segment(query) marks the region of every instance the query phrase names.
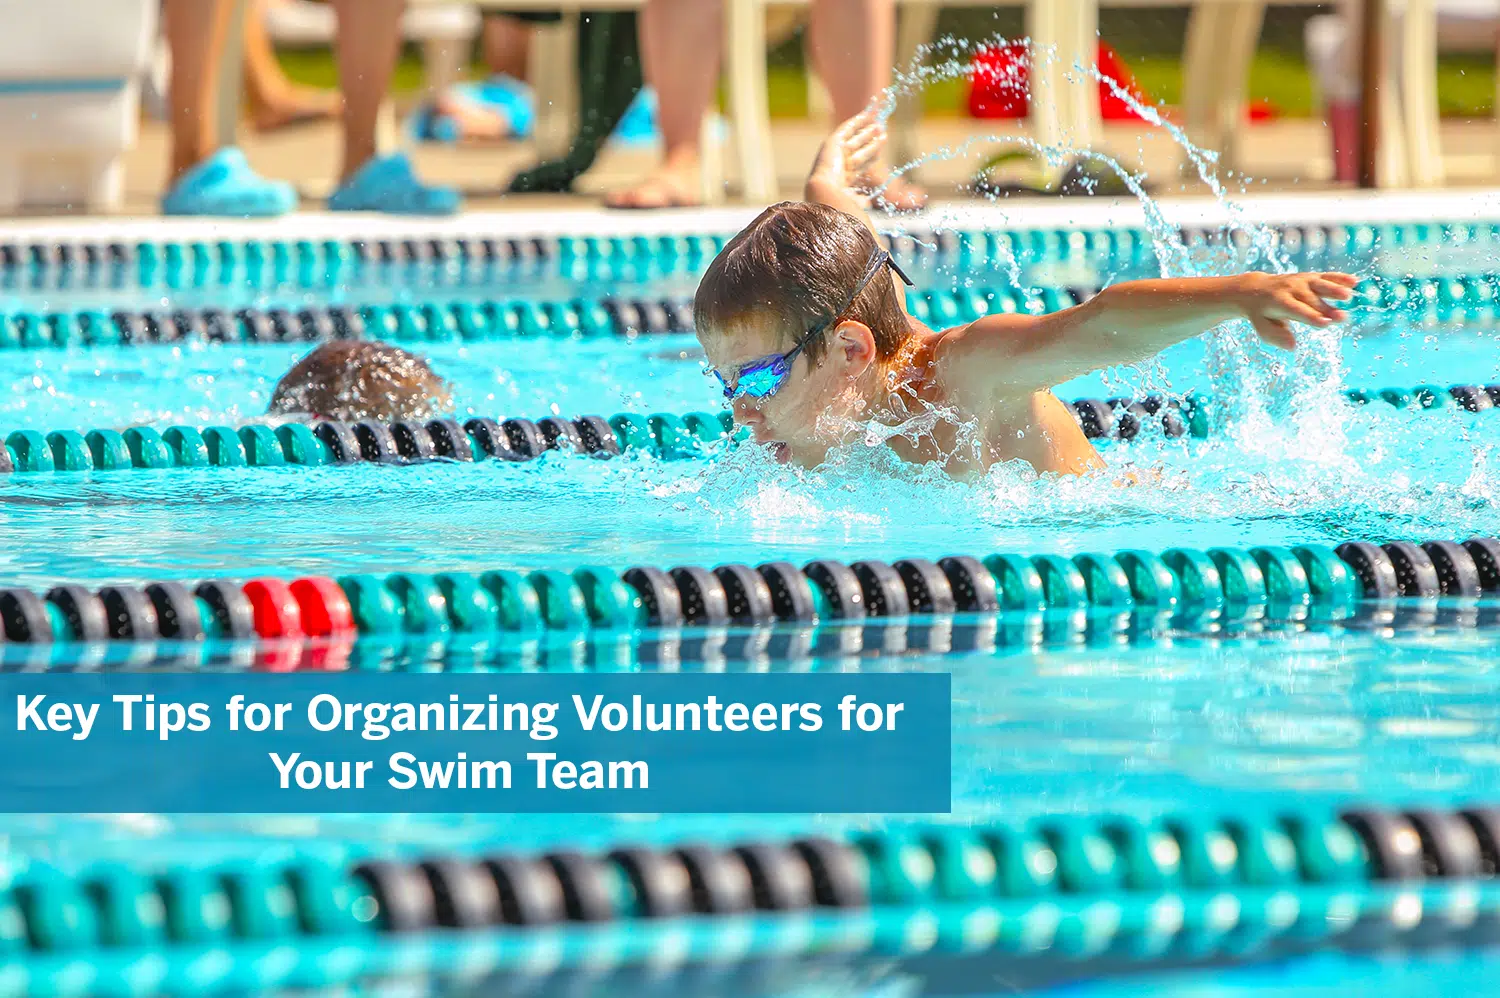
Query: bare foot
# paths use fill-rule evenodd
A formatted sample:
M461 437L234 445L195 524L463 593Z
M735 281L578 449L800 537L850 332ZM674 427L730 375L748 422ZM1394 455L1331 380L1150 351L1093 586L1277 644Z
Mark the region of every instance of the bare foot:
M503 108L469 99L459 92L449 89L439 94L433 103L432 114L434 118L443 117L451 120L457 127L458 140L462 142L492 142L510 138L514 132L511 119Z
M337 92L305 87L294 87L267 102L255 102L250 109L251 121L256 130L266 132L297 125L333 119L340 116L342 99Z
M605 199L605 206L618 209L648 209L698 207L703 203L696 190L696 180L688 181L674 174L665 172L653 175L635 186L610 193Z
M921 210L927 205L928 195L924 190L902 176L891 177L884 170L876 172L867 172L862 179L864 188L871 192L875 205L887 211L896 212L912 212Z

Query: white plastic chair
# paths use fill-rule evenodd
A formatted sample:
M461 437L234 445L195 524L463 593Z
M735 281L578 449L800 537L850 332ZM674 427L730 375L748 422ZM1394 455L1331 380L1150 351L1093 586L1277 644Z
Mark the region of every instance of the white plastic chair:
M0 205L0 212L12 213L22 206L68 204L100 212L117 207L123 193L123 153L133 142L137 132L140 85L151 55L158 10L157 0L49 0L45 3L8 3L0 45Z
M1390 116L1392 153L1382 150L1381 172L1388 183L1433 186L1443 183L1446 171L1439 135L1439 109L1436 90L1437 57L1440 50L1484 51L1500 54L1500 0L1409 0L1391 3L1386 11L1387 49L1387 74L1398 82L1399 104L1382 100L1381 114ZM1343 98L1358 65L1348 48L1356 44L1360 29L1358 6L1344 1L1337 14L1317 18L1308 26L1308 52L1323 89L1339 91L1324 99Z
M1087 146L1095 133L1093 125L1098 116L1097 101L1090 103L1088 82L1070 71L1075 64L1091 65L1098 21L1093 0L1009 0L1009 4L1026 6L1029 37L1036 46L1056 52L1033 69L1030 126L1037 141L1045 145L1072 144ZM765 27L766 7L807 1L803 0L728 0L726 60L730 99L730 115L737 138L737 152L747 199L768 202L777 197L776 172L771 150L769 112L766 95ZM996 6L995 0L895 0L898 8L896 66L910 66L921 46L931 42L938 12L944 6ZM917 100L901 100L892 119L891 140L893 157L909 161L917 152L915 138L920 111Z
M1324 6L1316 0L1195 0L1184 57L1183 104L1185 130L1195 143L1221 152L1221 166L1236 167L1248 76L1267 6ZM1398 63L1409 68L1400 87L1387 83L1378 87L1378 175L1382 186L1429 185L1442 183L1442 165L1437 153L1435 30L1433 0L1405 0L1406 13L1398 25L1392 0L1381 0L1382 33L1386 55L1380 70L1385 81L1395 81ZM1099 0L1114 6L1166 6L1170 0ZM1345 0L1342 5L1351 12L1359 5ZM1351 25L1351 37L1357 37L1358 29Z

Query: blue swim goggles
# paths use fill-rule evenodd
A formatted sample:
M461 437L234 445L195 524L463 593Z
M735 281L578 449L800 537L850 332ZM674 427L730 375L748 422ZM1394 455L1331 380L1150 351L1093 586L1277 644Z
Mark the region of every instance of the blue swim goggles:
M711 371L722 385L725 398L729 400L744 396L760 399L773 396L786 384L796 357L813 339L843 314L871 281L887 266L910 288L914 284L885 249L877 247L872 255L862 278L841 306L828 317L814 325L785 353L769 355L741 365L731 382L718 370Z

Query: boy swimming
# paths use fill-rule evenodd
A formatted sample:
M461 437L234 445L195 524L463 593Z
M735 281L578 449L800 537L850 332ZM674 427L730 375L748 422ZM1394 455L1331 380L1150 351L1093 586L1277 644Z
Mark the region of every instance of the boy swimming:
M1329 301L1349 301L1357 279L1342 273L1279 275L1251 273L1236 276L1134 281L1111 286L1081 305L1048 315L991 315L949 330L933 331L908 315L901 283L911 284L881 244L856 183L865 168L876 159L884 140L883 125L871 110L840 125L824 143L808 177L803 200L769 207L728 243L707 269L694 298L697 335L739 421L783 463L816 466L837 445L864 433L870 420L896 428L926 413L946 412L950 418L917 420L921 433L891 435L887 442L901 458L914 463L941 462L952 474L979 471L999 462L1021 459L1040 472L1082 474L1105 465L1052 387L1075 377L1114 365L1136 363L1228 320L1246 318L1265 342L1288 351L1296 345L1290 321L1323 328L1348 317Z
M451 389L423 358L387 343L367 340L337 340L320 345L292 366L277 384L267 410L274 417L352 422L369 419L385 421L425 421L452 410Z

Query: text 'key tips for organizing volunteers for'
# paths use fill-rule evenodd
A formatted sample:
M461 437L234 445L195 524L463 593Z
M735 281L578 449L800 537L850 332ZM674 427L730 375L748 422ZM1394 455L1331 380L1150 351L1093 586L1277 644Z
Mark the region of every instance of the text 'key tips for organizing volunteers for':
M359 812L749 812L932 813L950 810L950 677L945 674L892 674L508 675L462 674L154 675L74 674L0 676L0 748L9 762L0 781L0 810L11 812L318 813Z

